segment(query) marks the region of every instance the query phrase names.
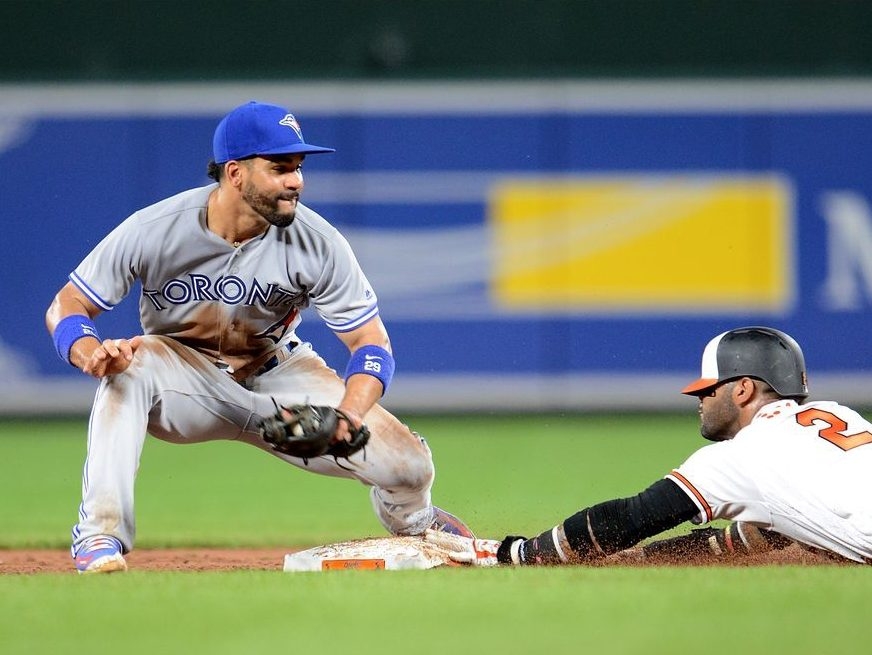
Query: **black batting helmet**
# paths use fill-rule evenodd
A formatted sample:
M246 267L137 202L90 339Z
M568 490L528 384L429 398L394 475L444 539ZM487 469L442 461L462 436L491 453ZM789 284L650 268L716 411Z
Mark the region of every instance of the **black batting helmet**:
M807 379L804 356L800 347L792 337L781 331L767 327L752 326L734 329L719 335L708 343L703 353L701 378L683 388L682 393L697 396L705 394L717 384L742 377L756 378L767 383L782 397L805 399L808 395Z

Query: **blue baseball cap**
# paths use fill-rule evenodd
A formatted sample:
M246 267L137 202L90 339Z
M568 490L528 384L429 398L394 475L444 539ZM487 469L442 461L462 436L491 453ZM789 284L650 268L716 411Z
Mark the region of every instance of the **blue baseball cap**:
M332 153L335 149L305 143L299 123L287 109L279 106L251 101L234 109L221 120L215 131L213 139L213 153L215 162L220 164L232 160L238 160L259 155Z

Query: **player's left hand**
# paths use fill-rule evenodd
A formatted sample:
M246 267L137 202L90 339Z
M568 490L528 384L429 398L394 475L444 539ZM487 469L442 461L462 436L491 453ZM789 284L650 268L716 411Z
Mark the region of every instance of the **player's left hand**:
M342 446L344 445L338 442L345 442L349 444L354 443L361 428L366 427L362 415L351 409L345 406L341 405L337 408L337 413L339 418L335 432L333 436L333 443Z
M646 559L646 555L642 546L635 546L612 554L606 557L606 561L612 562L616 564L631 564L644 562Z
M426 541L444 551L451 560L458 563L481 567L498 566L497 551L501 544L499 540L471 538L428 529L424 535Z

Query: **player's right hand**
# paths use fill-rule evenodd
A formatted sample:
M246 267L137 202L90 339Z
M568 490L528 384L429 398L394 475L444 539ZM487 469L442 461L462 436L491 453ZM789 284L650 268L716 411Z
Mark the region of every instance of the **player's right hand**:
M452 561L463 564L467 564L478 567L489 567L498 565L497 552L501 542L497 540L471 538L429 529L423 534L426 541L444 551Z
M129 366L133 358L134 353L141 343L141 337L137 336L130 339L106 339L98 346L92 350L82 369L87 374L100 378L125 371Z

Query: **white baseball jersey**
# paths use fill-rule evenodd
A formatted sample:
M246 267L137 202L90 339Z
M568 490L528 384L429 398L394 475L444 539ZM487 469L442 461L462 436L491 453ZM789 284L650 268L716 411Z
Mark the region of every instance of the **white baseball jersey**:
M272 356L275 351L295 339L294 330L301 321L300 312L311 303L328 326L338 332L353 330L378 314L377 298L344 237L316 212L299 203L292 225L282 228L271 226L264 234L234 247L207 228L207 201L216 184L183 192L136 212L111 232L70 275L71 281L101 309L110 310L127 295L137 278L141 283L140 318L144 333L170 336L226 366L239 380L247 376Z
M770 529L810 546L826 549L856 561L872 558L872 424L855 411L834 402L812 402L802 405L790 400L781 400L763 406L751 422L732 439L707 446L696 452L667 477L679 485L697 505L699 513L693 522L702 523L721 518L747 522Z

